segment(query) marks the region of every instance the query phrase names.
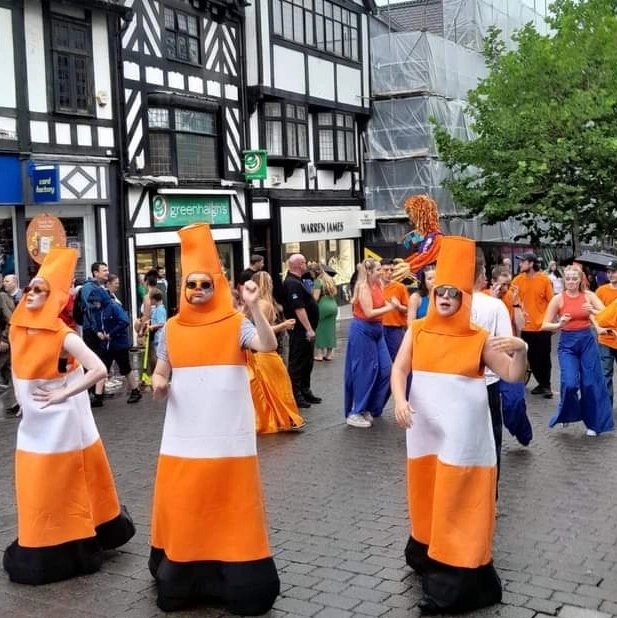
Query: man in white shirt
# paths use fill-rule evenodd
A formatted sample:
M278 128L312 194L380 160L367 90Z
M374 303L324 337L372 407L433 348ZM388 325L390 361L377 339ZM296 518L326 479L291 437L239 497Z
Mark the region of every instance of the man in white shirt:
M487 281L485 261L481 249L477 248L474 292L472 298L471 321L488 331L490 337L512 337L512 328L509 314L504 302L481 291L486 288ZM502 441L503 423L499 382L499 377L487 368L484 373L487 387L489 404L497 457L498 475L499 479L500 460Z

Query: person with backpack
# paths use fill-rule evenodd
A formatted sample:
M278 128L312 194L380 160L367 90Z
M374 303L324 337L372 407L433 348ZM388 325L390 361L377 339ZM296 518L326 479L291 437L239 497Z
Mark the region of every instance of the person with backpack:
M103 288L107 281L109 272L108 265L104 262L94 262L91 266L91 277L86 280L79 290L75 297L73 312L73 317L76 323L82 327L82 337L87 346L98 355L102 354L100 343L96 329L98 316L95 314L99 311L93 306L88 304L87 300L94 289Z
M88 306L92 306L97 310L93 313L96 325L96 333L99 344L100 355L109 373L112 363L116 362L121 375L126 378L130 391L127 404L137 403L142 397L138 384L137 378L132 371L129 354L130 342L128 329L130 325L129 316L121 305L113 300L106 288L94 287L87 298ZM92 407L102 407L104 395L105 378L95 385L95 397L92 403Z

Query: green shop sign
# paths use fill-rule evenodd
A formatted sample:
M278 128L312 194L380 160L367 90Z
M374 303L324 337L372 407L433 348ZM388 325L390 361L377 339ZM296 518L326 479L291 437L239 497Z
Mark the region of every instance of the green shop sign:
M267 151L263 150L252 150L250 151L244 151L244 173L246 181L253 180L263 180L267 178Z
M195 223L207 223L215 225L231 224L230 199L229 195L211 196L167 196L156 195L152 201L152 210L155 227L180 227Z

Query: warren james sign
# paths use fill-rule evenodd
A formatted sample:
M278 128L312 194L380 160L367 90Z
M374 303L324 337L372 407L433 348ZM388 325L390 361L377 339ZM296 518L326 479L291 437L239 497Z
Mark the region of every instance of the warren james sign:
M152 212L155 227L180 227L195 223L208 223L214 225L223 225L231 223L230 195L200 196L194 196L156 195L152 201Z
M357 206L307 207L281 207L281 221L282 243L292 242L352 238L361 237L361 215L363 211Z

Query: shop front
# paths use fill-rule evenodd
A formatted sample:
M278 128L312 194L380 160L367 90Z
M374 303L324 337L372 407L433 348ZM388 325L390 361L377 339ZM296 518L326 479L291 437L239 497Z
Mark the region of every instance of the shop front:
M164 267L167 284L167 306L169 316L177 311L181 279L180 246L177 231L187 225L198 223L210 224L223 269L233 285L233 275L238 264L242 265L248 252L248 234L246 230L244 213L237 192L232 190L212 190L162 189L145 191L131 217L131 229L128 241L129 260L131 267L131 281L135 282L132 292L132 305L133 315L138 315L141 302L139 281L151 268Z
M362 231L367 225L366 212L358 206L281 206L280 211L281 249L280 261L282 274L287 270L286 261L293 253L302 253L306 258L308 263L316 263L330 267L337 273L334 279L338 289L339 304L347 304L351 298L349 283L359 260Z

